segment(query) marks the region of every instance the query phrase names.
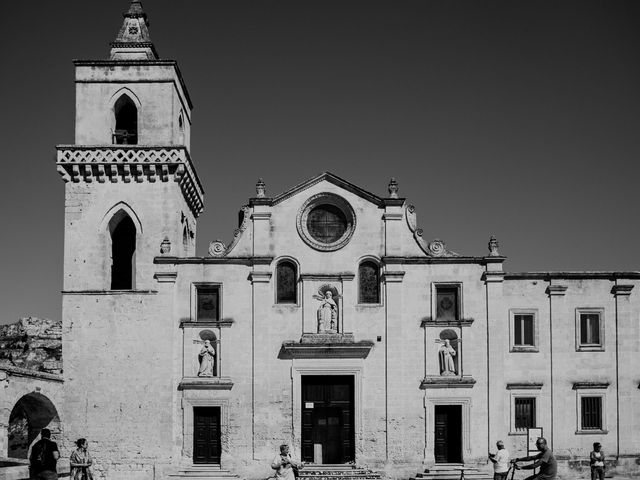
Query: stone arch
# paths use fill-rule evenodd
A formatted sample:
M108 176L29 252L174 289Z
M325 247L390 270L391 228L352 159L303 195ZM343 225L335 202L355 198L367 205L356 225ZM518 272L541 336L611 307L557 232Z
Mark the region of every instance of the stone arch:
M40 392L32 392L22 396L15 404L10 415L8 425L8 438L7 457L27 459L30 446L35 442L43 428L49 428L55 436L61 432L61 424L57 409L51 400Z
M275 263L275 302L278 304L298 304L298 284L300 272L299 262L292 257L284 256L277 259Z
M379 258L368 255L358 259L357 277L358 293L357 291L358 304L382 304L381 262Z
M141 103L138 97L127 87L122 87L113 94L109 101L110 112L112 112L111 119L112 143L117 144L139 144L139 122L141 107Z
M139 218L131 206L122 200L111 207L104 215L98 229L100 233L104 232L108 232L109 224L115 215L121 215L120 211L127 214L130 217L134 224L138 234L143 234L143 229L142 224Z

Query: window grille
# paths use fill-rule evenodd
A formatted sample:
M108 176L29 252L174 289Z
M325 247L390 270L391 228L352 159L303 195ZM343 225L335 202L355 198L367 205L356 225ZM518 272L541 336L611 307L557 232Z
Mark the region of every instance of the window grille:
M380 293L379 270L378 266L373 262L364 262L360 264L358 273L359 279L359 303L371 303L375 304L380 303Z
M307 220L307 228L311 236L318 241L324 243L332 243L337 241L343 236L347 229L347 220L345 215L339 207L330 204L326 204L313 208L309 214Z
M296 290L297 278L296 266L291 262L285 261L279 263L276 270L277 298L276 303L290 303L295 304L297 301L297 294Z
M602 430L602 397L591 397L583 396L581 399L581 422L582 430Z
M515 430L518 431L526 430L528 428L534 428L536 425L536 401L535 397L522 397L518 398L515 398Z

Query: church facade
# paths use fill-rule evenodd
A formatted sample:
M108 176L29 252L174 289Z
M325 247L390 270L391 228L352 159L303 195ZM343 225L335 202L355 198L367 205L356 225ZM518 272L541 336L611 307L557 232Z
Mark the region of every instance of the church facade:
M308 463L323 465L355 464L407 478L428 465L454 463L487 466L486 455L500 438L514 455L526 454L528 429L539 428L566 469L582 464L595 441L625 470L636 468L640 453L640 272L507 272L496 239L490 239L486 253L471 257L450 251L441 240L425 241L414 206L400 195L394 179L381 197L327 171L272 197L261 180L240 214L239 225L230 243L212 242L207 257L195 256L196 221L203 208L203 190L190 155L191 100L176 61L160 59L149 37L147 17L139 1L132 2L107 60L76 60L76 143L57 146L57 167L65 183L65 236L63 310L64 398L60 417L66 447L79 437L88 437L98 478L123 479L177 478L211 466L250 479L270 476L269 462L281 443L289 443L295 456Z

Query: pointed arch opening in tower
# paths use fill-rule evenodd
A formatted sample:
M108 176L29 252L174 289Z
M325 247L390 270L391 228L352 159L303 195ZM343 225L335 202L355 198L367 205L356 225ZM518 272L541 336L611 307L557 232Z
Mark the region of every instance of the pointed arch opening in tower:
M136 105L128 95L122 94L114 104L115 128L113 135L113 143L118 144L138 144L138 125L137 118L138 114Z
M112 257L111 274L111 290L125 290L134 288L135 270L136 232L136 228L131 218L122 209L114 215L109 223L109 230L111 237Z

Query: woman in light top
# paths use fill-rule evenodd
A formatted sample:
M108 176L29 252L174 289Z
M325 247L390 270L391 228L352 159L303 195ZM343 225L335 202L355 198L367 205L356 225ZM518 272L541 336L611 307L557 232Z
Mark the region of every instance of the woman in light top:
M93 480L91 471L92 459L87 450L88 444L87 440L85 438L79 438L76 442L77 449L70 455L70 465L71 469L70 476L71 480Z

